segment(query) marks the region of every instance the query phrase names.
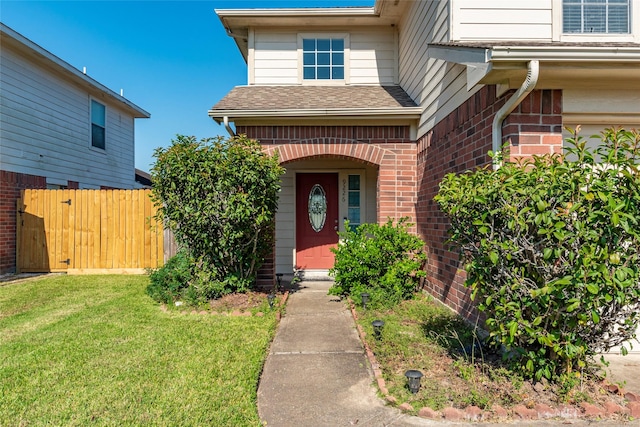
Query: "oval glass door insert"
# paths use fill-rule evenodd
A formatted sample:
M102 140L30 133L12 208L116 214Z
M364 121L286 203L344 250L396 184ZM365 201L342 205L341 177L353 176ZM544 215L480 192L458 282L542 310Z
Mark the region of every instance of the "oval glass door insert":
M327 208L327 203L326 194L323 188L319 184L315 184L310 191L308 205L309 217L310 225L315 232L320 232L323 228L326 220Z

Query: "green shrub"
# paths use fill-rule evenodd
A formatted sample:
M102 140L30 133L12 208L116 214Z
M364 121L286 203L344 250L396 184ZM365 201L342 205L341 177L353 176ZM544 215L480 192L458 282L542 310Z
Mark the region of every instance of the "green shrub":
M192 269L193 261L186 251L179 251L176 255L171 258L161 267L150 272L150 282L146 289L147 294L153 299L158 302L167 304L171 304L176 301L182 300L184 291L188 288L192 278L193 273Z
M207 266L205 261L196 259L183 249L178 252L174 257L170 258L164 266L150 272L150 283L147 288L147 294L158 302L169 304L180 301L192 306L197 306L218 298L232 292L227 282L222 282L217 279L214 267Z
M280 185L280 177L284 172L276 156L267 156L257 141L241 136L225 139L221 137L198 140L194 137L178 136L169 148L158 148L154 154L157 160L151 170L153 185L152 196L159 206L158 219L174 232L177 241L191 253L197 262L197 278L198 287L190 290L188 294L197 299L232 292L244 292L254 284L258 271L266 256L272 249L274 223Z
M492 336L511 351L512 361L526 377L565 380L573 370L584 368L593 356L632 338L640 320L640 176L638 165L640 158L640 136L639 132L608 129L602 134L603 143L596 151L589 149L583 139L576 136L566 141L571 145L566 156L550 155L532 158L519 164L507 163L495 171L487 168L458 175L448 174L442 182L436 200L451 222L451 242L460 250L467 272L466 284L487 316L486 324Z
M402 218L394 225L390 218L385 225L371 224L363 224L352 231L347 223L346 231L340 233L341 243L332 250L335 254L335 264L329 273L335 277L335 283L329 291L331 295L351 295L357 303L361 303L360 293L369 292L371 306L381 305L390 306L412 297L419 283L419 278L426 274L421 269L427 257L422 251L424 245L420 238L407 231L407 218Z

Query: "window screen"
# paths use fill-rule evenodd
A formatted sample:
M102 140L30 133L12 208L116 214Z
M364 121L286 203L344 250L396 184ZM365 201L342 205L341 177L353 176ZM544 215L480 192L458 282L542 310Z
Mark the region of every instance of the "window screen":
M563 0L563 33L601 33L624 34L630 32L630 0Z

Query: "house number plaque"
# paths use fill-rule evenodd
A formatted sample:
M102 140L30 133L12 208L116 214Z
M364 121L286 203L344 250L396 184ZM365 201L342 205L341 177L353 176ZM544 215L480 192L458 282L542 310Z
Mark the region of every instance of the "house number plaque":
M310 225L315 232L320 232L323 228L326 220L327 208L327 203L326 194L323 188L318 183L312 187L309 195L308 208Z

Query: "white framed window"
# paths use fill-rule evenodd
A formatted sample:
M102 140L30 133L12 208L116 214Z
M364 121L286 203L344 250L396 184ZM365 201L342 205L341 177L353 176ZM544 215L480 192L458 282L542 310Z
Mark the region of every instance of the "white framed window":
M562 30L564 34L617 34L615 35L628 34L631 32L631 0L562 0Z
M299 34L298 39L299 63L299 79L302 84L343 84L348 83L349 39L348 34Z
M349 174L347 187L348 189L348 197L347 216L351 229L354 230L362 223L361 216L362 212L361 195L361 175L357 174Z
M91 110L90 114L91 118L91 146L100 149L105 150L106 146L106 106L92 99L91 102Z

